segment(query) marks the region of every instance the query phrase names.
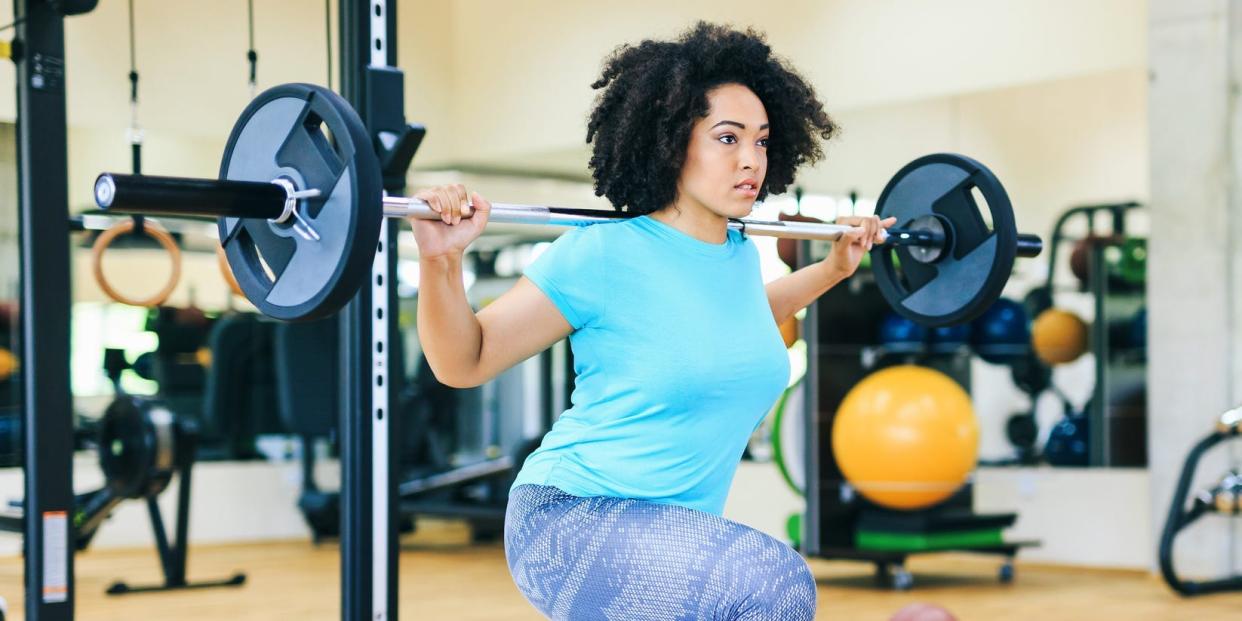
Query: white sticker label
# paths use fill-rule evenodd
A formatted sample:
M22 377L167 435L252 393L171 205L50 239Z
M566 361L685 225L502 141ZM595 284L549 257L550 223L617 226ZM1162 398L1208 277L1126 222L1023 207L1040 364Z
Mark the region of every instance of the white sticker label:
M45 603L67 602L68 598L68 514L64 511L50 511L43 514L43 579L42 598Z

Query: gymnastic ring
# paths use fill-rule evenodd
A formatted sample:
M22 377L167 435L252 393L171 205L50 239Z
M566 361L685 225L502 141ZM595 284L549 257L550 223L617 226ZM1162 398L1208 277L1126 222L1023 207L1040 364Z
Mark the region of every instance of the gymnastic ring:
M225 251L221 245L217 244L215 248L218 266L222 276L230 288L232 293L237 296L245 297L244 293L241 289L239 284L232 272Z
M173 238L166 230L149 220L145 221L142 229L144 234L155 240L168 252L172 267L172 273L167 283L154 295L145 299L137 299L126 297L114 289L107 280L103 272L102 263L103 254L118 236L133 232L135 227L133 220L126 220L110 227L97 237L92 247L92 266L95 278L102 291L111 299L120 303L134 306L151 307L161 305L168 299L179 282L181 276L182 260L181 251Z

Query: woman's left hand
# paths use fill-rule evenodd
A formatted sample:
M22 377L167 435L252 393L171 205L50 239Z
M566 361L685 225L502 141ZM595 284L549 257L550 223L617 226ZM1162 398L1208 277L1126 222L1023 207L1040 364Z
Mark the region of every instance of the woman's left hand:
M871 250L873 245L884 241L883 231L896 223L896 217L890 217L883 220L874 216L848 216L837 218L833 223L854 226L857 230L842 235L832 246L831 252L824 261L832 271L846 278L855 272L865 253Z

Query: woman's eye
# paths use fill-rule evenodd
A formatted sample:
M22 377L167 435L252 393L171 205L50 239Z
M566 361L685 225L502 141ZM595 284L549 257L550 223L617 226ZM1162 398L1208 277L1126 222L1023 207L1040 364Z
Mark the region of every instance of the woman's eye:
M736 137L731 134L724 134L717 139L724 144L733 144L737 142Z
M768 147L769 140L770 139L766 137L758 140L757 143L760 146L765 148Z

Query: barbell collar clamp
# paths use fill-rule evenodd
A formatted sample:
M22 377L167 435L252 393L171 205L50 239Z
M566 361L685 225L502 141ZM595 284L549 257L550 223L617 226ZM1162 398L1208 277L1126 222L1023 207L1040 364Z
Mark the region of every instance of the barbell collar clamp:
M281 177L272 180L271 183L281 187L285 192L285 197L282 214L275 218L269 219L269 221L278 224L284 223L291 217L301 220L297 212L298 203L301 199L319 197L321 193L320 189L313 188L299 191L290 179Z
M299 191L290 179L283 177L279 177L270 182L285 190L286 194L282 214L277 218L268 220L274 224L282 224L292 218L296 221L290 227L293 231L308 241L321 241L321 237L310 222L306 220L300 215L298 207L302 199L319 197L322 193L319 189L312 188Z

